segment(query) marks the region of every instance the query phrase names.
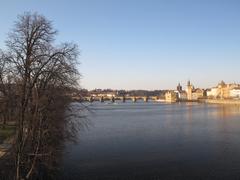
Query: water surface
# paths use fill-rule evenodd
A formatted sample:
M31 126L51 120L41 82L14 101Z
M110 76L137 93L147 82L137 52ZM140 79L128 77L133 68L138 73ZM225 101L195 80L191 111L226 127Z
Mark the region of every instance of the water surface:
M65 150L67 153L64 158L63 165L63 175L64 179L159 179L240 179L240 106L228 106L201 104L194 103L168 104L155 103L151 102L147 103L140 102L136 103L128 102L126 103L92 103L90 112L85 112L91 124L88 128L79 132L79 140L78 144L68 144ZM80 104L75 104L75 106L80 106Z

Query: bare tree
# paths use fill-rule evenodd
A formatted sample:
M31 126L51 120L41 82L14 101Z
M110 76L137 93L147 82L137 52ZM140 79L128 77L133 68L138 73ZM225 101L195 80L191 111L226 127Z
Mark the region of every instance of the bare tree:
M0 121L4 122L3 123L3 126L4 128L7 123L7 122L12 121L14 108L15 104L15 97L13 87L13 75L9 70L8 63L6 60L6 58L4 52L0 51L0 93L0 110L1 114Z
M28 179L32 178L38 167L53 156L53 151L50 147L55 144L54 137L64 136L62 129L66 127L66 123L63 119L63 110L66 106L67 97L66 96L66 91L74 87L78 87L79 73L77 69L78 48L76 44L66 43L59 45L54 44L55 37L57 32L52 28L52 23L43 16L36 14L27 13L18 17L18 21L15 24L14 28L10 33L6 42L7 50L1 55L0 74L0 81L6 80L7 75L13 75L14 82L9 83L14 85L15 106L15 113L18 118L17 123L15 143L15 179ZM3 86L6 87L6 83L2 82ZM8 74L3 74L5 70ZM6 67L3 63L7 63ZM13 100L8 101L13 103Z

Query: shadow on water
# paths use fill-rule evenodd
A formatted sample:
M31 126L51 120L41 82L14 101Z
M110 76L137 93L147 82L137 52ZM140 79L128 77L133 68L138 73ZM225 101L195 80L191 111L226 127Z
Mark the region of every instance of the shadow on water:
M91 126L91 120L88 118L86 113L90 113L92 111L88 107L82 104L76 103L71 103L67 109L64 116L58 118L65 118L64 122L58 119L59 129L57 129L55 134L48 139L51 144L47 147L50 155L46 158L42 158L41 161L36 169L36 173L34 175L33 179L43 180L60 179L59 175L61 171L62 163L62 159L68 155L67 151L65 151L66 147L70 144L74 146L77 144L79 137L80 139L79 133L88 130ZM6 153L2 156L0 156L0 180L7 180L14 179L14 156L10 153ZM6 135L8 131L7 127L4 132L0 130L0 139L1 141L2 135ZM2 145L0 141L0 155L1 155ZM10 152L14 150L14 146L9 149Z

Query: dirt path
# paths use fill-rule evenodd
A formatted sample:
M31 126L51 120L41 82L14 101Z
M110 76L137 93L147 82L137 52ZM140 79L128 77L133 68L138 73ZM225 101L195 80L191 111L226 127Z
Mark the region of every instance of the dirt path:
M0 145L0 159L7 153L12 146L12 142L13 138L6 140L1 144Z

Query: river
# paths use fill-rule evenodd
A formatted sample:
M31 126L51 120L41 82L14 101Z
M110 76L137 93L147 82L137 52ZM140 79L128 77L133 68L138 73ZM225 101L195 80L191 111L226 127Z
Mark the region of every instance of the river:
M66 144L65 155L62 161L62 169L61 178L66 179L84 179L88 180L103 179L155 179L153 180L161 179L165 180L180 179L240 179L240 106L230 106L190 103L169 104L149 102L148 103L140 102L134 103L130 102L122 103L100 103L96 102L88 106L90 110L83 112L87 116L88 126L80 131L78 135L78 143L70 143ZM82 106L76 102L73 106Z

